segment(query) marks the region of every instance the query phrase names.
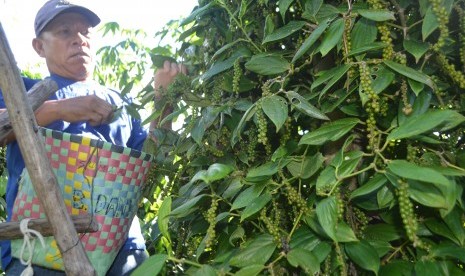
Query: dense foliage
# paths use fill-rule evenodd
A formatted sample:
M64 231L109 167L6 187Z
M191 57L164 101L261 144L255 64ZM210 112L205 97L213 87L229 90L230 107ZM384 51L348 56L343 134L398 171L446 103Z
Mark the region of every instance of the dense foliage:
M161 145L145 148L156 154L158 164L150 174L151 189L140 213L145 216L147 236L152 257L140 270L165 274L232 275L370 274L389 275L465 275L464 181L465 167L463 140L465 69L465 2L453 0L370 0L364 1L274 0L200 0L197 8L181 22L174 22L158 35L162 37L175 30L182 47L174 53L175 58L189 67L190 76L178 78L175 84L165 91L165 101L156 103L151 119L156 118L167 104L175 105L174 111L166 120L182 119L183 125L174 131L155 130ZM170 49L163 47L147 49L140 47L149 53L155 65ZM140 93L143 104L148 102L145 90Z
M160 141L160 145L147 145L146 150L156 154L157 166L150 172L148 189L140 213L146 223L144 227L152 257L137 271L141 274L254 275L260 274L281 275L321 274L364 275L465 275L464 181L465 169L464 139L465 39L464 0L377 0L355 1L291 0L199 0L199 6L181 22L173 21L156 35L161 38L174 35L182 46L177 51L167 46L142 45L137 38L142 32L121 31L126 38L120 44L101 48L98 76L102 82L114 84L127 93L136 85L144 87L145 64L159 65L165 55L171 55L191 69L189 76L179 78L165 93L165 99L155 104L155 112L146 121L157 118L168 105L174 105L173 113L166 120L178 120L183 124L172 132L158 128L154 133ZM127 107L132 113L151 106L150 83L139 93L140 105ZM118 24L105 24L105 32L117 32ZM127 60L122 59L122 52L128 51L135 54Z

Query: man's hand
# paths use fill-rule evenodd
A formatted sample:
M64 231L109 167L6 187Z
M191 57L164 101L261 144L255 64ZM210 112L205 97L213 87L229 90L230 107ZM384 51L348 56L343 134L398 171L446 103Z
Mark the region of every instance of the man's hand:
M154 77L154 83L155 99L159 99L163 96L161 92L162 90L167 88L171 84L175 78L179 73L187 74L187 69L185 66L165 60L163 67L156 70Z
M91 126L96 126L110 123L113 118L113 113L114 111L113 106L104 100L94 95L87 96L84 96L66 99L45 102L36 112L37 121L39 125L44 126L58 120L62 120L70 123L83 121L88 122Z

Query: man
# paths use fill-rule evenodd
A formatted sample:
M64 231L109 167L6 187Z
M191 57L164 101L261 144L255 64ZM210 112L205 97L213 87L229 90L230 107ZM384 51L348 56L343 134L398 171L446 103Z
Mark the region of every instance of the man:
M142 126L140 121L132 118L127 114L123 114L114 121L113 106L123 106L123 101L116 91L106 88L91 80L93 74L94 60L91 46L92 28L100 23L100 19L95 13L84 7L70 4L68 1L50 0L38 11L35 21L35 37L32 42L33 47L38 54L45 59L51 77L58 85L59 90L35 112L37 123L41 126L69 133L91 135L114 144L141 150L144 141L147 137L147 129ZM145 251L145 244L141 231L138 219L135 218L130 229L128 239L121 249L107 275L127 275L148 257ZM8 144L7 155L7 167L9 174L6 197L7 201L8 221L11 217L13 204L18 191L18 183L19 177L25 166L18 145L14 140L14 135L7 139L12 142ZM173 63L165 62L164 68L158 69L154 77L155 92L161 87L167 87L178 73L185 73L185 68ZM25 267L19 260L11 257L10 242L1 242L2 260L2 267L8 275L19 275ZM64 275L64 272L46 269L38 266L34 266L34 275ZM26 90L38 81L28 79L24 79ZM0 94L0 108L5 108L3 97ZM155 98L159 97L161 93L156 92Z

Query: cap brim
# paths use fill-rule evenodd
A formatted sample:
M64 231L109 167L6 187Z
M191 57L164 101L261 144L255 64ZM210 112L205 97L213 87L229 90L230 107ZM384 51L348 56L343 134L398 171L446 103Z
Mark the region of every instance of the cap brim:
M74 6L70 6L57 10L56 10L54 14L49 14L50 17L45 21L39 22L39 26L36 26L36 36L40 36L38 35L46 28L48 24L52 21L59 15L64 13L73 12L78 13L84 16L89 22L92 27L94 27L98 25L101 21L99 17L93 12L85 7L73 5Z

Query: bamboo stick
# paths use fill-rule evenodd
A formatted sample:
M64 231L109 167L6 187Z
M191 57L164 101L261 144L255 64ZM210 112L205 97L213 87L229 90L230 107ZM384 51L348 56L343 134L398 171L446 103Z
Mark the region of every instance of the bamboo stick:
M61 194L59 190L57 181L45 152L45 146L37 125L31 106L27 101L26 92L12 53L6 38L2 25L0 23L0 87L3 91L3 94L13 129L36 193L48 219L52 226L53 234L62 255L66 274L71 276L78 275L95 275L96 273L89 260L79 239L75 228L67 211Z

